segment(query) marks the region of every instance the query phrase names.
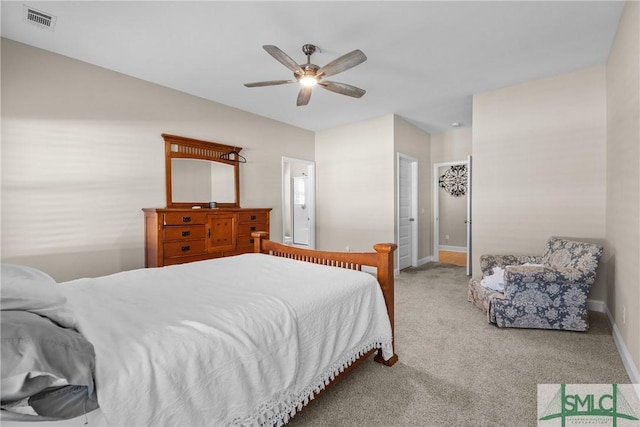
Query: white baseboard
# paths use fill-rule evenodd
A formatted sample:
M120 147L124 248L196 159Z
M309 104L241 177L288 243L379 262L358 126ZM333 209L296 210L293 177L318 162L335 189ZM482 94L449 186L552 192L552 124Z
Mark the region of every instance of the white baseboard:
M613 338L621 358L624 366L631 381L631 383L636 385L636 392L640 398L640 372L634 362L623 340L619 330L612 315L604 301L588 299L587 302L587 306L589 310L601 312L607 316L612 326L612 331Z
M421 258L423 259L418 260L418 266L424 265L425 264L429 262L433 262L434 258L433 256L428 256L430 257Z
M430 262L433 262L433 256L428 256L430 257L423 258L418 260L417 263L416 267L418 267ZM396 277L400 274L400 270L396 267L394 270L394 274Z
M599 312L604 313L606 314L607 310L606 306L604 302L604 301L599 300L587 299L587 309L591 311L595 311Z
M466 253L467 251L467 247L456 246L440 245L439 246L439 250L449 251L458 252L462 252Z

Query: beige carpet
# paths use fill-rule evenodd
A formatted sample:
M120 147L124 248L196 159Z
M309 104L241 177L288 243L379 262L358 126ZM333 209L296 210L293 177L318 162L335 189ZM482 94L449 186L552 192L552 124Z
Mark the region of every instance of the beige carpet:
M400 361L390 369L369 360L295 416L289 425L298 427L307 426L533 426L537 425L537 384L580 383L630 383L616 349L606 317L599 313L590 313L591 329L586 333L514 329L500 329L486 323L486 316L466 300L467 278L464 267L430 262L420 268L404 270L396 280L396 348Z

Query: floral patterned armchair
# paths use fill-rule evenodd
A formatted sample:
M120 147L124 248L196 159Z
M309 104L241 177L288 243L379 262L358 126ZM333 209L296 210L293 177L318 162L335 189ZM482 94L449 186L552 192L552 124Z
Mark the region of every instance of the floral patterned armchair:
M596 278L596 270L603 250L602 246L555 237L551 237L548 241L543 256L491 255L482 255L479 260L484 279L492 275L496 266L504 269L504 292L486 288L479 279L471 279L468 288L468 300L487 313L489 323L502 327L557 329L576 331L588 331L587 299L590 289Z

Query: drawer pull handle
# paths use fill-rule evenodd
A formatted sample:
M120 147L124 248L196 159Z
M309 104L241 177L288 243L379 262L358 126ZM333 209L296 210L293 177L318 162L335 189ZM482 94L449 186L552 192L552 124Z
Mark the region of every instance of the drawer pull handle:
M251 215L250 218L252 220L256 220L256 215Z
M250 231L255 231L256 230L256 226L251 226L250 229Z
M182 231L181 235L184 237L190 236L190 231Z
M182 252L186 252L190 251L190 246L188 245L184 246L182 246L181 249Z
M191 222L191 217L189 216L183 216L182 218L182 222Z

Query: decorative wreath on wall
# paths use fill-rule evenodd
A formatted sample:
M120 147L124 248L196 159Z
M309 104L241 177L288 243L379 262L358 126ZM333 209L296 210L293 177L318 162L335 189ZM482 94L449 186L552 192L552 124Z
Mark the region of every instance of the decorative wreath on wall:
M439 186L454 197L460 197L466 195L467 179L467 167L464 165L455 165L450 167L439 179Z

